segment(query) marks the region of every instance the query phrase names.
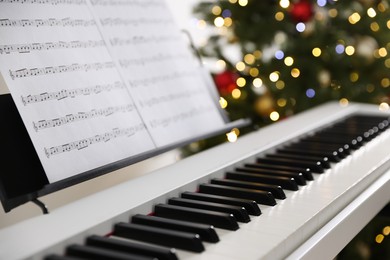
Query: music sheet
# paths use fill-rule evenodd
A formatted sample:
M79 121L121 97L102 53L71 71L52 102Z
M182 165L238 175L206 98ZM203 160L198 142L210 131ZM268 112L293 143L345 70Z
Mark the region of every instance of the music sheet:
M141 114L157 146L163 146L179 140L183 140L215 130L216 126L224 125L220 115L215 106L215 100L212 100L205 83L201 78L200 69L195 66L193 56L185 45L183 39L186 35L180 32L165 2L160 0L127 1L123 0L90 0L101 25L103 34L105 36L113 56L118 60L120 69Z
M175 26L171 15L164 1L148 0L0 0L0 71L12 95L51 183L135 155L215 130L223 126L224 122L199 73L193 62L189 51L182 42L180 31Z

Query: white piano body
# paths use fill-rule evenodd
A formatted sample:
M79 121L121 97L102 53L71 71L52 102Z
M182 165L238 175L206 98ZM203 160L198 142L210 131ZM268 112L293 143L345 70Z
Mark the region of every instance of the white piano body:
M335 165L324 174L315 174L315 180L295 191L286 191L287 199L278 201L275 207L260 205L262 216L252 217L250 223L240 223L240 228L236 231L217 230L221 242L214 244L205 243L206 251L199 254L178 250L178 258L184 259L331 259L390 201L390 129L383 133L345 159ZM197 185L217 176L222 177L225 171L247 162L253 162L255 157L262 153L272 151L275 147L355 112L370 113L380 113L377 106L358 104L354 104L344 107L332 102L302 113L241 137L234 143L226 143L181 160L176 163L93 194L55 209L48 214L33 217L0 230L0 260L25 259L41 259L51 253L62 253L66 246L73 243L82 243L87 236L93 234L107 235L112 229L113 224L122 221L128 221L130 216L136 213L149 214L156 203L165 203L167 198L175 196L184 191L196 191Z

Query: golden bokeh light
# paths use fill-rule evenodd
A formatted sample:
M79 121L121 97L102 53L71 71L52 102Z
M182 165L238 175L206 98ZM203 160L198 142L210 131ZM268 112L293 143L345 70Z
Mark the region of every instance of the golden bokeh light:
M255 78L253 81L253 85L255 88L259 88L262 87L263 83L263 81L259 78Z
M321 54L322 53L320 48L316 47L317 48L313 48L312 53L314 57L319 57Z
M217 27L222 27L224 24L224 18L220 17L216 17L214 20L214 25Z
M285 82L281 80L278 80L275 85L278 90L281 90L285 88Z
M346 98L342 98L339 100L339 104L343 107L344 107L348 106L349 102L350 101Z
M298 78L300 75L300 70L297 68L293 68L291 71L291 76L295 78Z
M242 77L239 77L236 81L237 86L242 87L244 87L246 84L246 79Z
M285 58L284 61L285 65L288 66L292 66L294 62L294 59L291 57L289 56Z
M380 29L380 27L378 23L376 22L372 22L370 25L370 29L374 32L378 32Z
M276 72L272 72L269 76L269 79L273 82L275 82L279 80L279 73L278 71L274 71Z
M379 244L383 242L384 238L384 235L382 234L378 234L375 238L375 242Z
M335 8L331 9L328 11L328 15L333 18L335 18L338 14L338 13L337 9L333 9Z
M229 27L233 24L233 20L229 17L225 17L227 18L224 18L224 26Z
M388 53L387 52L386 48L383 47L378 50L378 55L383 58L384 57L386 57Z
M226 62L223 60L218 60L216 63L217 68L221 70L224 70L226 67Z
M222 97L220 97L219 102L220 105L222 109L225 109L228 105L228 104L227 100Z
M383 102L379 104L379 110L381 111L385 111L389 110L390 107L388 103L384 102Z
M352 46L347 46L345 49L345 53L350 56L354 54L355 52L355 48Z
M369 8L367 11L367 15L372 18L374 18L376 16L376 12L373 8Z
M215 7L214 5L211 11L215 16L216 14L216 16L221 14L222 12L222 10L220 6L215 5Z
M387 68L390 68L390 58L386 59L384 63Z
M237 65L235 66L238 71L244 71L246 67L245 63L241 61L235 64Z
M381 86L385 88L388 88L390 85L390 79L388 78L383 78L381 81Z
M361 17L359 13L356 12L352 14L348 17L348 21L352 24L355 24L360 21Z
M245 64L246 63L250 65L254 63L256 58L255 57L253 54L246 54L244 57Z
M284 19L284 13L282 12L277 12L275 15L275 20L279 21L283 21Z
M350 75L350 80L351 82L355 82L358 81L359 77L359 74L356 72L352 72Z
M248 0L238 0L238 3L239 5L244 7L245 6L248 4Z
M232 131L226 134L227 138L228 141L232 143L237 141L238 137L235 131L233 129Z
M277 105L280 107L285 107L287 103L287 100L283 98L279 98L277 101Z
M254 55L256 59L260 59L262 56L262 52L259 50L257 50L253 52L253 56Z
M385 12L386 11L386 7L383 3L379 3L378 6L377 5L379 11L381 12Z
M382 233L386 236L388 236L390 233L390 226L386 226L385 228L384 226Z
M239 99L241 96L241 90L239 89L234 89L231 94L234 99Z
M272 121L276 121L279 120L280 116L278 112L274 111L270 113L270 116L269 116Z
M290 5L290 1L288 0L280 0L279 5L283 8L288 8Z
M249 70L249 74L253 77L257 77L259 74L259 70L256 68L252 68Z

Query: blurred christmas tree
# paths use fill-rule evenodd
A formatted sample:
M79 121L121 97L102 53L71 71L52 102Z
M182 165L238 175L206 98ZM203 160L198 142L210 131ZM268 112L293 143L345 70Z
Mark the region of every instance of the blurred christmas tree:
M342 106L352 101L378 104L383 109L388 109L390 85L390 0L370 0L348 1L326 0L220 0L201 2L195 7L194 13L201 23L213 27L214 34L209 37L207 43L199 49L202 56L213 58L224 70L213 75L221 96L221 103L232 120L240 118L251 118L254 124L250 127L262 126L330 100L338 100ZM234 48L239 50L239 59L232 53ZM218 141L208 141L214 143Z

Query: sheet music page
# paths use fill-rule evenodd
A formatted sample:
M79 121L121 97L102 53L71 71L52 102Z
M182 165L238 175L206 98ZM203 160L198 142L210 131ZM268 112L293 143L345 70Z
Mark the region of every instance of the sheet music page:
M113 56L117 60L129 91L139 109L141 115L157 146L162 146L211 132L223 127L224 122L217 108L218 100L213 100L206 85L202 78L200 69L195 66L194 58L184 40L185 35L179 30L165 1L159 0L90 0L94 12Z
M135 105L129 95L127 87L114 62L103 39L86 0L0 0L0 71L13 97L43 165L50 182L54 182L155 148Z

